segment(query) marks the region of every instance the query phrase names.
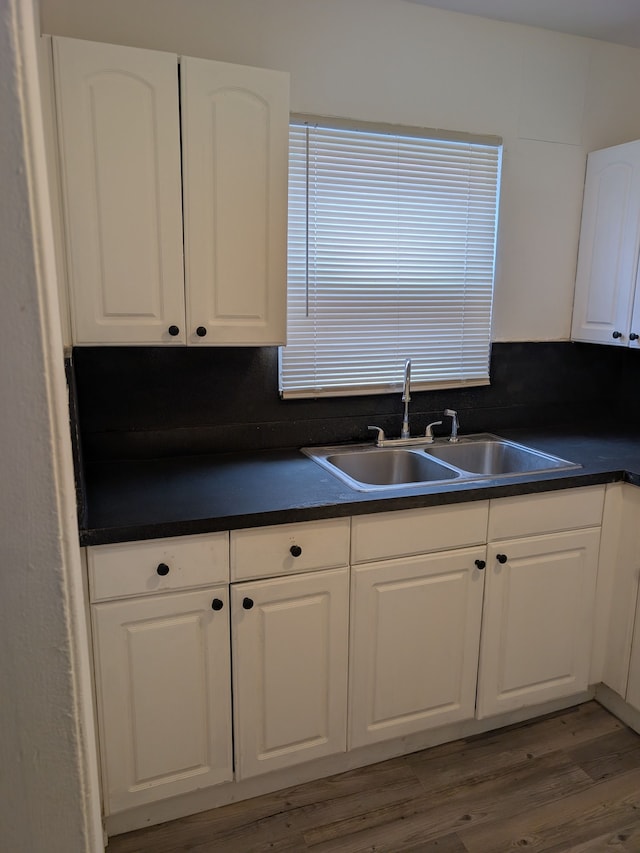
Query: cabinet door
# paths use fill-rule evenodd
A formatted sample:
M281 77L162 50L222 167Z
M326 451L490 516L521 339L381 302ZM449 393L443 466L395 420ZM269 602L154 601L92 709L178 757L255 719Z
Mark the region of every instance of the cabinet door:
M478 714L480 718L578 693L588 687L600 529L588 529L490 544L488 554L478 692Z
M404 735L474 716L484 574L475 564L486 559L483 547L360 565L352 569L350 699L349 747L353 748Z
M173 54L54 37L54 60L73 330L75 343L184 343L184 296L177 57ZM168 332L172 325L180 331L174 336Z
M239 778L245 778L346 750L348 619L348 570L343 568L278 579L232 584L234 700L236 771Z
M288 137L288 74L200 59L181 58L185 243L188 343L253 345L286 344L286 265Z
M628 340L628 346L632 348L640 348L640 264L637 264L635 280L635 294L631 316L630 329ZM639 228L639 238L640 236L640 226Z
M95 663L105 800L110 813L232 779L230 668L228 589L227 585L191 592L166 594L93 605Z
M640 599L637 604L635 616L633 640L631 650L629 670L626 693L626 700L631 706L640 711Z
M638 239L640 232L640 142L634 142L590 153L588 159L579 250L572 331L572 339L621 346L629 346L629 333L640 334L640 327L630 328L638 259ZM638 346L637 339L631 345Z

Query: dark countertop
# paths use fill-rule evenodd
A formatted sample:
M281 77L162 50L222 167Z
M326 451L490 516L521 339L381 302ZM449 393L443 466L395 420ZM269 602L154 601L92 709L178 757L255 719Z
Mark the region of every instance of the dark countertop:
M616 433L567 427L559 429L503 430L500 435L582 465L579 469L468 482L391 489L374 493L354 491L296 449L93 463L86 466L86 524L79 532L82 546L184 535L445 504L539 492L619 481L640 485L640 432Z

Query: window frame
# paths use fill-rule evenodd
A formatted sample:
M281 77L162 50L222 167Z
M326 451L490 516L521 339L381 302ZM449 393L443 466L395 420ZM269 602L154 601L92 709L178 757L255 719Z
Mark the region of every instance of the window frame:
M491 270L489 287L490 299L486 328L486 374L469 378L450 378L421 380L414 366L415 381L412 386L414 390L425 390L484 385L489 384L489 364L492 336L492 318L500 202L502 155L502 140L500 136L449 131L312 116L305 114L292 114L289 127L296 128L307 127L309 131L318 128L348 133L361 131L383 137L406 139L424 139L427 146L441 142L445 146L464 146L495 149L495 201L491 216L487 221L493 223L492 234ZM413 353L400 346L397 357L398 369L393 377L382 383L361 385L356 382L349 386L341 387L319 387L310 381L307 388L288 388L283 381L284 362L286 358L283 348L279 348L279 391L283 399L372 395L398 392L402 381L402 367L406 358L414 358ZM288 284L289 289L291 262L291 227L289 237ZM309 203L307 195L307 253L309 241ZM460 302L460 291L456 290L454 302ZM287 309L289 314L291 293L287 293ZM307 272L307 310L309 295L309 281ZM307 158L307 193L309 183ZM466 253L469 245L468 239L465 245ZM289 199L289 210L292 206L290 194ZM463 287L463 301L466 295Z

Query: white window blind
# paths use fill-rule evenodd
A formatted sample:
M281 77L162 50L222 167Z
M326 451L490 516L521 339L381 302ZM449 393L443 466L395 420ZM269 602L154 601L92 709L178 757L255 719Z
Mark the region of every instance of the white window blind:
M386 393L400 388L405 359L412 359L412 388L416 390L489 383L491 320L501 152L500 140L493 137L491 142L420 137L413 132L327 126L301 121L291 123L290 134L288 294L288 343L280 352L280 390L283 397Z

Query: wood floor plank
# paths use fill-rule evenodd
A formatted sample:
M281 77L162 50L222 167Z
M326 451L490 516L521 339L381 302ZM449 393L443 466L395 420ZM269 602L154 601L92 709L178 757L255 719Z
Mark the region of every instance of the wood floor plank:
M189 848L189 853L304 853L308 850L302 835L291 835L287 838L274 841L258 840L247 846L246 841L240 840L235 842L224 839L216 839L204 844Z
M637 734L625 727L621 729L594 741L590 741L568 751L569 756L596 781L602 780L633 769L640 766L640 738Z
M410 844L425 843L457 832L469 825L520 814L523 810L553 801L573 791L583 789L593 784L587 775L563 754L558 752L521 762L516 769L512 766L481 776L475 775L465 784L439 787L435 782L425 795L412 801L398 803L376 810L369 810L304 833L305 840L310 850L319 853L328 853L365 850L372 846L377 850L401 850Z
M586 789L530 809L506 819L497 819L464 829L458 832L469 853L504 853L519 849L525 849L536 853L571 850L571 845L576 846L608 833L614 834L622 827L640 825L640 767L629 772L590 786Z
M640 829L634 826L620 828L613 832L607 832L580 843L569 842L567 847L567 842L563 842L545 853L638 853L640 849Z
M303 830L356 813L363 808L377 808L383 805L412 798L422 794L422 785L404 759L400 758L286 789L282 791L215 809L155 827L116 837L110 843L108 853L138 853L142 834L152 843L154 853L173 853L190 850L208 843L213 836L233 850L251 849L246 845L258 843L258 834L272 843Z
M433 841L419 844L415 846L409 846L402 849L401 853L466 853L466 849L460 839L456 834L452 834ZM377 851L379 848L372 848Z
M452 743L202 813L110 839L107 853L323 853L502 853L526 849L535 853L640 853L640 738L593 701L539 720Z
M475 755L480 762L485 758L498 762L497 753L515 752L536 757L559 750L567 750L626 728L623 724L594 701L532 721L526 722L412 754L406 758L414 769L423 764L446 766L447 762L453 768L452 773L456 772L455 757L465 762Z

